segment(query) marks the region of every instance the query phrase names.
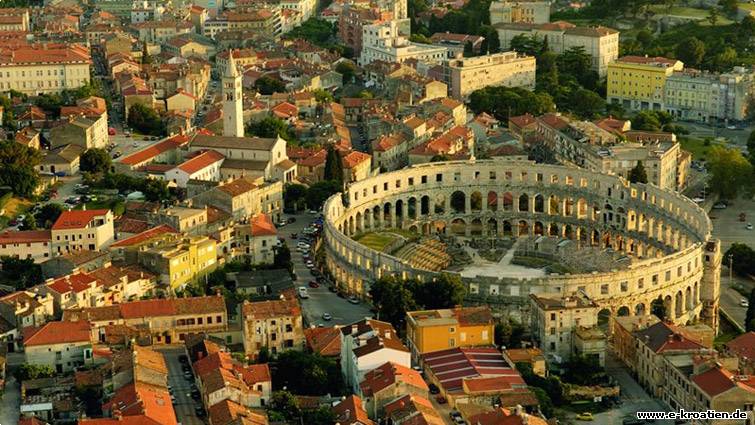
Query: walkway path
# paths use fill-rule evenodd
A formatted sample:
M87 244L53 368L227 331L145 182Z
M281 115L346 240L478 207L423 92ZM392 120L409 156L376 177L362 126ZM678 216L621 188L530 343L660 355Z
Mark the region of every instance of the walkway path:
M535 278L545 276L545 272L541 269L537 269L511 264L511 262L516 251L519 241L517 240L501 259L498 263L488 261L479 256L472 248L465 247L473 260L473 264L466 267L459 272L464 277L486 276L493 277Z

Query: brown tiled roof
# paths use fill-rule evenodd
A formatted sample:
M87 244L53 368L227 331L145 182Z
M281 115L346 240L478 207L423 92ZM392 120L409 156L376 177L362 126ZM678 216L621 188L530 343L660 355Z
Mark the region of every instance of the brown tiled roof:
M755 361L755 331L750 331L735 338L725 344L725 347L732 353L741 358L746 358L752 361Z
M658 322L641 331L636 332L637 339L646 345L656 353L672 350L687 350L704 349L705 347L699 343L692 340L683 335L677 327L663 322Z
M296 298L291 297L280 300L273 300L253 302L245 302L242 308L244 320L250 319L259 320L284 316L297 316L301 314L301 309Z
M253 190L257 188L257 186L254 182L254 179L250 177L243 177L218 187L218 189L226 193L231 196L235 197Z
M402 383L409 386L414 387L422 391L427 391L428 387L421 375L417 371L396 363L388 362L368 372L360 384L363 395L370 397L381 391L391 385Z
M335 357L340 356L341 341L340 336L340 330L336 327L317 327L313 328L308 328L303 331L306 339L307 345L310 350L325 357Z
M374 423L368 416L362 405L362 401L360 397L355 395L351 395L332 408L332 410L336 417L337 422L341 425L374 425Z

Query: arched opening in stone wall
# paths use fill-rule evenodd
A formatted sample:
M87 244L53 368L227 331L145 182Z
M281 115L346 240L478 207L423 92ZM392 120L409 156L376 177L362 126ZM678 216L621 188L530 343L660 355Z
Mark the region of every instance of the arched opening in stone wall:
M454 191L451 196L450 201L451 208L454 213L465 213L466 203L466 196L463 192L459 191Z
M439 234L446 234L446 223L443 221L434 221L433 224L434 233Z
M675 298L675 311L674 309L675 316L673 317L677 318L679 317L683 314L684 308L683 295L681 291L678 291Z
M599 245L600 243L600 234L598 230L593 230L592 233L590 243L592 245Z
M567 197L564 206L564 210L563 214L566 216L573 216L574 214L574 202L572 198L571 197Z
M522 194L519 198L518 207L518 211L521 212L527 212L529 209L529 196L526 194Z
M406 219L405 215L404 205L404 201L400 199L395 201L395 214L397 222L395 225L396 227L400 227L401 223Z
M503 195L503 201L502 199L503 207L503 211L513 211L513 206L514 202L513 195L511 192L505 192Z
M355 222L356 228L356 232L361 231L362 227L362 216L361 212L357 212L355 218L356 224Z
M694 302L692 298L692 291L691 287L688 286L685 290L686 311L687 310L692 310L694 305Z
M470 232L471 236L481 236L483 232L483 227L481 219L477 218L476 218L471 221L470 226Z
M483 203L482 195L479 191L474 191L470 197L470 208L472 212L478 212L482 211L482 207Z
M646 308L644 303L638 303L635 307L634 311L636 316L641 316L645 315Z
M545 203L543 195L540 194L536 194L534 200L534 212L539 213L544 213Z
M421 197L420 206L420 214L421 216L425 216L429 215L430 211L430 197L427 195L425 195Z
M434 213L437 214L443 214L445 213L445 209L446 199L444 194L438 194L436 197L434 207Z
M465 236L466 234L466 224L464 220L460 218L457 218L452 221L451 226L451 231L454 235L461 236Z
M566 224L564 228L564 234L566 238L573 240L575 239L575 235L571 225L570 224Z
M513 237L512 224L508 221L503 221L502 228L503 226L503 236L506 237Z
M621 306L617 311L617 316L621 317L628 316L630 315L630 311L629 307L625 306Z
M494 218L490 218L487 222L487 232L488 236L493 237L497 235L498 231L498 223L496 219Z
M665 315L663 319L670 318L672 318L674 313L674 309L673 300L671 295L667 295L664 299L663 302Z
M490 211L496 212L498 209L498 196L496 192L494 191L489 191L487 197L487 206Z
M598 326L605 331L607 331L610 324L611 318L611 313L610 309L606 308L602 309L598 312Z
M383 219L384 225L385 227L389 227L393 226L391 214L391 210L392 206L390 202L384 204L383 209Z
M552 215L556 215L560 214L560 202L559 197L555 195L551 195L549 199L549 209L548 213Z
M534 235L539 236L543 236L544 234L544 227L542 223L538 221L537 220L534 224Z
M412 197L408 199L407 204L407 218L410 219L416 219L417 217L417 199L414 197Z
M559 228L557 224L553 223L552 222L549 226L548 233L551 236L559 236Z
M577 214L578 218L586 218L587 216L587 212L588 208L586 200L583 198L579 198L577 202Z
M529 226L526 220L520 220L518 224L518 236L527 236L529 233Z

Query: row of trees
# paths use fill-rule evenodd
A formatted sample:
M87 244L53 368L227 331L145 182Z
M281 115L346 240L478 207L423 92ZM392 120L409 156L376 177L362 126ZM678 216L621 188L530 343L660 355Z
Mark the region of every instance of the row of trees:
M378 319L390 322L401 334L405 328L405 319L407 311L430 309L448 308L461 305L466 291L458 276L442 274L434 281L424 282L413 279L400 279L394 276L386 276L379 279L370 287L370 294L373 303L378 313Z
M748 245L740 243L733 243L730 247L724 254L724 264L731 265L735 274L748 278L755 275L755 251ZM746 331L755 331L755 289L753 289L749 296L749 303L745 319L745 327Z
M411 18L412 34L424 37L414 41L425 42L434 33L444 32L459 33L484 36L484 39L480 47L480 54L500 52L500 41L496 29L490 25L490 17L488 9L490 4L489 0L471 0L460 9L450 11L440 18L432 14L427 26L418 19L421 13L428 11L430 6L426 0L409 0L408 5L408 14Z

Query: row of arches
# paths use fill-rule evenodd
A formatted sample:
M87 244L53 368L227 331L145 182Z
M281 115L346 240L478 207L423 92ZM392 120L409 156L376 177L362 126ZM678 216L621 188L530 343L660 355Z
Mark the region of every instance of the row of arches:
M656 298L638 302L633 305L621 305L615 308L608 307L601 309L598 313L598 325L606 327L613 317L638 316L653 314L662 319L667 319L673 321L677 321L692 311L699 307L701 303L700 299L699 282L687 286L683 289L679 289L675 294L660 295Z

